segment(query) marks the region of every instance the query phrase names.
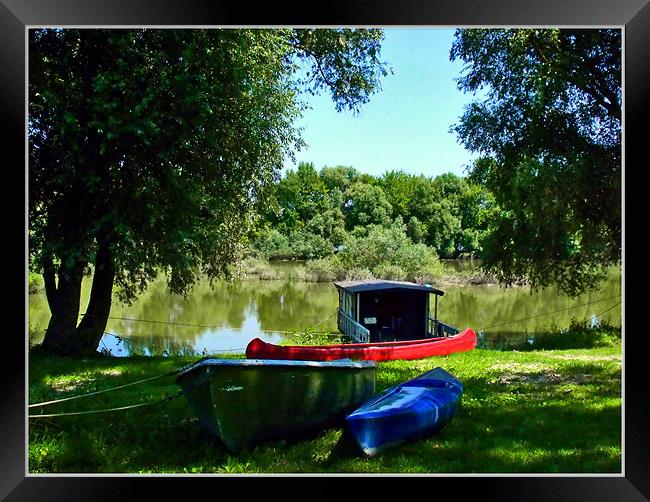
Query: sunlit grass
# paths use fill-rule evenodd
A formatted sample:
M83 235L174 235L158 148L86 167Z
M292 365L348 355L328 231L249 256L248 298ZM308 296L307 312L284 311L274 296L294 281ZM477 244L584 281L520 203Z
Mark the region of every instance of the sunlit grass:
M440 365L464 383L464 396L455 417L438 434L388 450L374 458L365 458L339 426L330 428L313 437L295 443L281 440L263 444L234 455L201 428L183 398L131 410L93 415L29 420L29 472L204 473L230 474L251 473L558 473L617 473L621 471L621 347L554 351L503 352L477 349L471 352L411 361L379 362L375 387L378 392ZM97 357L81 360L54 357L35 352L30 357L29 402L38 402L112 387L168 372L198 358L151 357L121 358ZM172 375L138 385L48 407L30 409L31 414L89 410L157 400L179 392Z

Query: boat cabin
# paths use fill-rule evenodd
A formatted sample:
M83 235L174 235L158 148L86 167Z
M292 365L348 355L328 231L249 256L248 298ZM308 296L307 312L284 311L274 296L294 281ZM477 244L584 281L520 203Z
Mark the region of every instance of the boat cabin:
M437 318L438 297L444 295L443 291L430 286L401 281L377 280L335 281L339 293L338 324L339 331L357 342L378 342L420 339L458 333L457 329L440 322ZM430 295L434 295L433 318L430 312Z

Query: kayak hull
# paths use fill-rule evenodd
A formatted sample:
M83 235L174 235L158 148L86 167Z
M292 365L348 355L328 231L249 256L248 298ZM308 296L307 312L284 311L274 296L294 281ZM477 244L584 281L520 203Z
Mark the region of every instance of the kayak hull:
M358 343L309 346L281 346L272 344L257 338L250 341L246 349L246 357L251 358L294 360L329 361L344 358L348 358L356 360L372 360L377 361L418 359L427 357L447 355L458 352L473 350L476 346L477 336L471 328L467 328L459 334L445 337L401 341L396 342Z
M410 381L390 388L371 399L345 418L346 428L364 453L369 456L373 456L393 446L426 437L442 429L455 415L463 393L463 386L458 380L441 368L436 368Z

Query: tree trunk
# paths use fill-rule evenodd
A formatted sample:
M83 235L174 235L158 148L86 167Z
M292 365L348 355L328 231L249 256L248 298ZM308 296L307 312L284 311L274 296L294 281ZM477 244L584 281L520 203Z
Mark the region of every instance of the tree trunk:
M58 275L58 287L55 283L55 271L51 260L45 260L44 277L48 302L52 315L46 331L42 345L47 351L62 355L73 355L79 353L80 347L78 338L75 334L80 306L81 288L83 273L83 268L82 264L77 264L70 269L59 268Z
M95 268L89 302L86 312L77 329L77 337L80 342L82 354L87 355L95 353L105 330L111 307L112 291L115 275L115 271L110 250L106 244L101 244L96 255Z

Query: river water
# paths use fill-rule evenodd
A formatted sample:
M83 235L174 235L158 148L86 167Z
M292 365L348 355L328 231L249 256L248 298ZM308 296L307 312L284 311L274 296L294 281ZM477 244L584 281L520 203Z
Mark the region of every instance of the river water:
M116 356L242 353L250 340L256 337L277 344L293 332L312 328L314 332L338 333L336 325L337 291L333 283L315 283L296 280L293 273L300 264L280 265L285 278L274 280L246 279L233 284L220 281L210 287L207 281L198 284L186 298L167 293L164 279L156 280L135 303L129 306L114 301L106 331L99 348ZM530 341L535 332L553 327L566 328L573 319L595 323L604 321L614 325L621 325L621 268L613 268L599 290L576 298L569 298L552 288L533 293L526 287L505 288L495 285L431 285L444 291L445 295L439 299L438 316L442 321L460 329L471 326L479 335L479 346L498 349L515 348ZM29 294L29 331L41 332L46 328L50 315L44 293ZM82 288L82 306L87 304L91 281L87 277ZM447 262L448 267L472 268L472 263ZM32 344L41 342L42 334L29 340Z

